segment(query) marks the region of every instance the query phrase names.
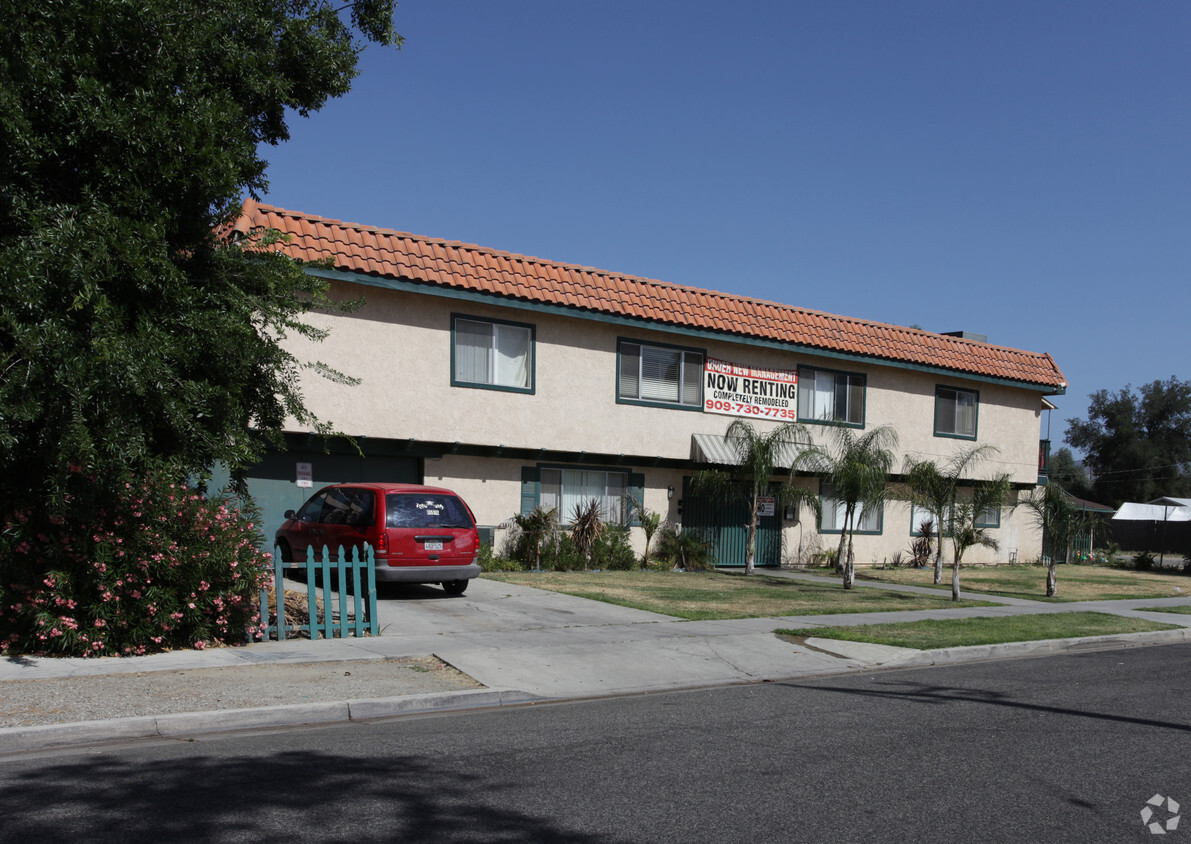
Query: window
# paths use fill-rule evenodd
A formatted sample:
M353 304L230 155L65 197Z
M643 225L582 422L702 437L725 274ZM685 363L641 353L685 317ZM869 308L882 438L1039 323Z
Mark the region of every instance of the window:
M834 488L828 484L821 484L822 516L820 522L820 533L839 533L843 531L846 503L834 499ZM854 518L854 529L856 533L880 533L882 529L882 507L860 507Z
M619 349L618 400L670 405L701 409L704 357L701 352L673 347L650 346L621 340Z
M455 528L470 529L473 525L470 514L460 499L452 495L425 493L410 494L406 493L388 493L385 498L387 515L386 526L392 528L406 527L417 528Z
M864 426L864 399L865 379L863 375L800 367L798 377L798 418L802 421L843 423L849 425Z
M341 487L336 487L316 495L305 504L297 514L297 518L302 521L330 524L344 524L358 526L368 526L374 522L374 494L369 490Z
M989 506L984 509L976 516L975 523L975 527L980 528L999 528L1001 520L1001 508L996 506Z
M626 524L627 510L625 502L628 485L628 476L626 472L580 469L541 468L540 473L540 506L555 509L560 525L573 523L577 508L583 507L593 499L599 502L602 521L619 525Z
M938 386L936 390L935 417L935 435L972 439L976 438L977 422L978 393L974 391Z
M931 509L914 503L911 508L911 536L922 536L921 526L928 518L933 524L933 536L938 537L946 528L946 522L950 517L950 508L944 511L942 520Z
M454 316L452 325L453 341L452 351L453 361L452 384L456 386L475 386L533 393L534 387L534 326Z

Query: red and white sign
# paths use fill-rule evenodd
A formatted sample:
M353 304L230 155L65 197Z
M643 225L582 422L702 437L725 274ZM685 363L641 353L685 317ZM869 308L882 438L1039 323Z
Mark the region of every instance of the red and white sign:
M781 370L754 368L712 358L705 358L704 411L729 415L792 421L797 420L797 370Z
M306 462L296 462L296 486L300 488L311 488L313 485L313 476L312 463Z

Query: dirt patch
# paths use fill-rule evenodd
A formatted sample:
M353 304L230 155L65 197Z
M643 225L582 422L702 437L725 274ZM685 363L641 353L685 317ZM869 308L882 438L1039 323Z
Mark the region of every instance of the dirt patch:
M369 698L382 698L483 688L481 684L433 656L407 658L249 665L187 670L32 680L16 680L0 682L0 696L4 701L0 728L51 724L187 712L197 712Z

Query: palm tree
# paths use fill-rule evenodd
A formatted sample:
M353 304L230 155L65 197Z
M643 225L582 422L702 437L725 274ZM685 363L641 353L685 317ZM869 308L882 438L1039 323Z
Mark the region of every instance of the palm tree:
M892 426L884 425L858 434L851 427L833 426L834 446L830 451L818 447L806 462L822 472L821 484L833 487L832 497L844 510L837 560L842 568L844 589L853 588L855 578L853 536L857 520L865 508L879 507L890 497L888 479L894 463L898 437Z
M772 476L778 468L789 468L791 479L809 441L809 436L804 426L791 422L781 424L763 433L758 431L745 419L735 419L725 432L725 440L737 458L737 465L730 471L706 470L693 479L692 488L695 492L728 501L739 496L742 487L749 506L749 515L745 575L754 574L755 542L758 523L759 499L769 494ZM809 495L808 491L787 483L781 485L776 496L779 506L803 499L818 508L818 500Z
M533 565L534 569L540 569L541 543L557 529L557 512L552 508L539 506L525 514L514 514L513 520L525 537L527 558L525 562Z
M1088 529L1091 523L1089 515L1078 507L1074 498L1057 484L1052 482L1043 487L1023 502L1032 511L1035 521L1050 549L1046 589L1046 597L1057 596L1057 580L1056 563L1059 552L1063 552L1066 557L1073 539Z
M1011 480L1009 474L1002 474L993 479L978 482L973 488L971 499L956 504L952 509L952 538L954 554L952 580L952 601L960 600L959 570L963 556L967 549L979 544L996 550L1000 545L985 529L977 526L981 514L990 509L1002 509L1011 491Z
M662 526L662 518L659 512L649 510L632 495L626 496L631 512L635 512L645 535L646 542L642 560L642 568L649 568L650 560L650 551L652 540Z
M912 503L928 510L933 515L938 535L934 564L934 584L941 584L944 537L954 535L954 506L959 484L976 464L998 450L988 444L963 450L941 467L931 460L918 459L911 456L906 458L906 476Z

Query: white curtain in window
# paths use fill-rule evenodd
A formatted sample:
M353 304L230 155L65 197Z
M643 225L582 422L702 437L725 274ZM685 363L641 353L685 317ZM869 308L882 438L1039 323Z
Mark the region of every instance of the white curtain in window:
M815 373L812 401L812 412L810 418L818 420L832 420L834 411L835 391L835 379L833 375L821 372Z
M592 499L599 503L601 518L605 521L617 524L623 523L623 501L627 486L626 473L568 469L562 472L562 485L560 521L568 524L573 522L577 508L585 507Z
M496 349L495 368L495 383L504 386L528 388L531 365L530 358L531 347L529 330L523 327L494 324Z
M543 508L553 509L560 521L565 521L564 515L559 509L561 505L562 473L560 469L542 469L540 473L540 484L539 505Z
M820 525L822 530L843 530L847 504L832 497L834 491L833 487L824 486L821 492L823 513ZM870 531L875 532L881 530L881 508L860 506L856 515L854 530L859 531Z
M957 391L956 396L957 401L956 408L956 433L968 436L975 436L976 412L976 397L974 393L962 391Z
M455 320L455 380L461 382L486 384L491 382L492 344L492 325L468 320Z

